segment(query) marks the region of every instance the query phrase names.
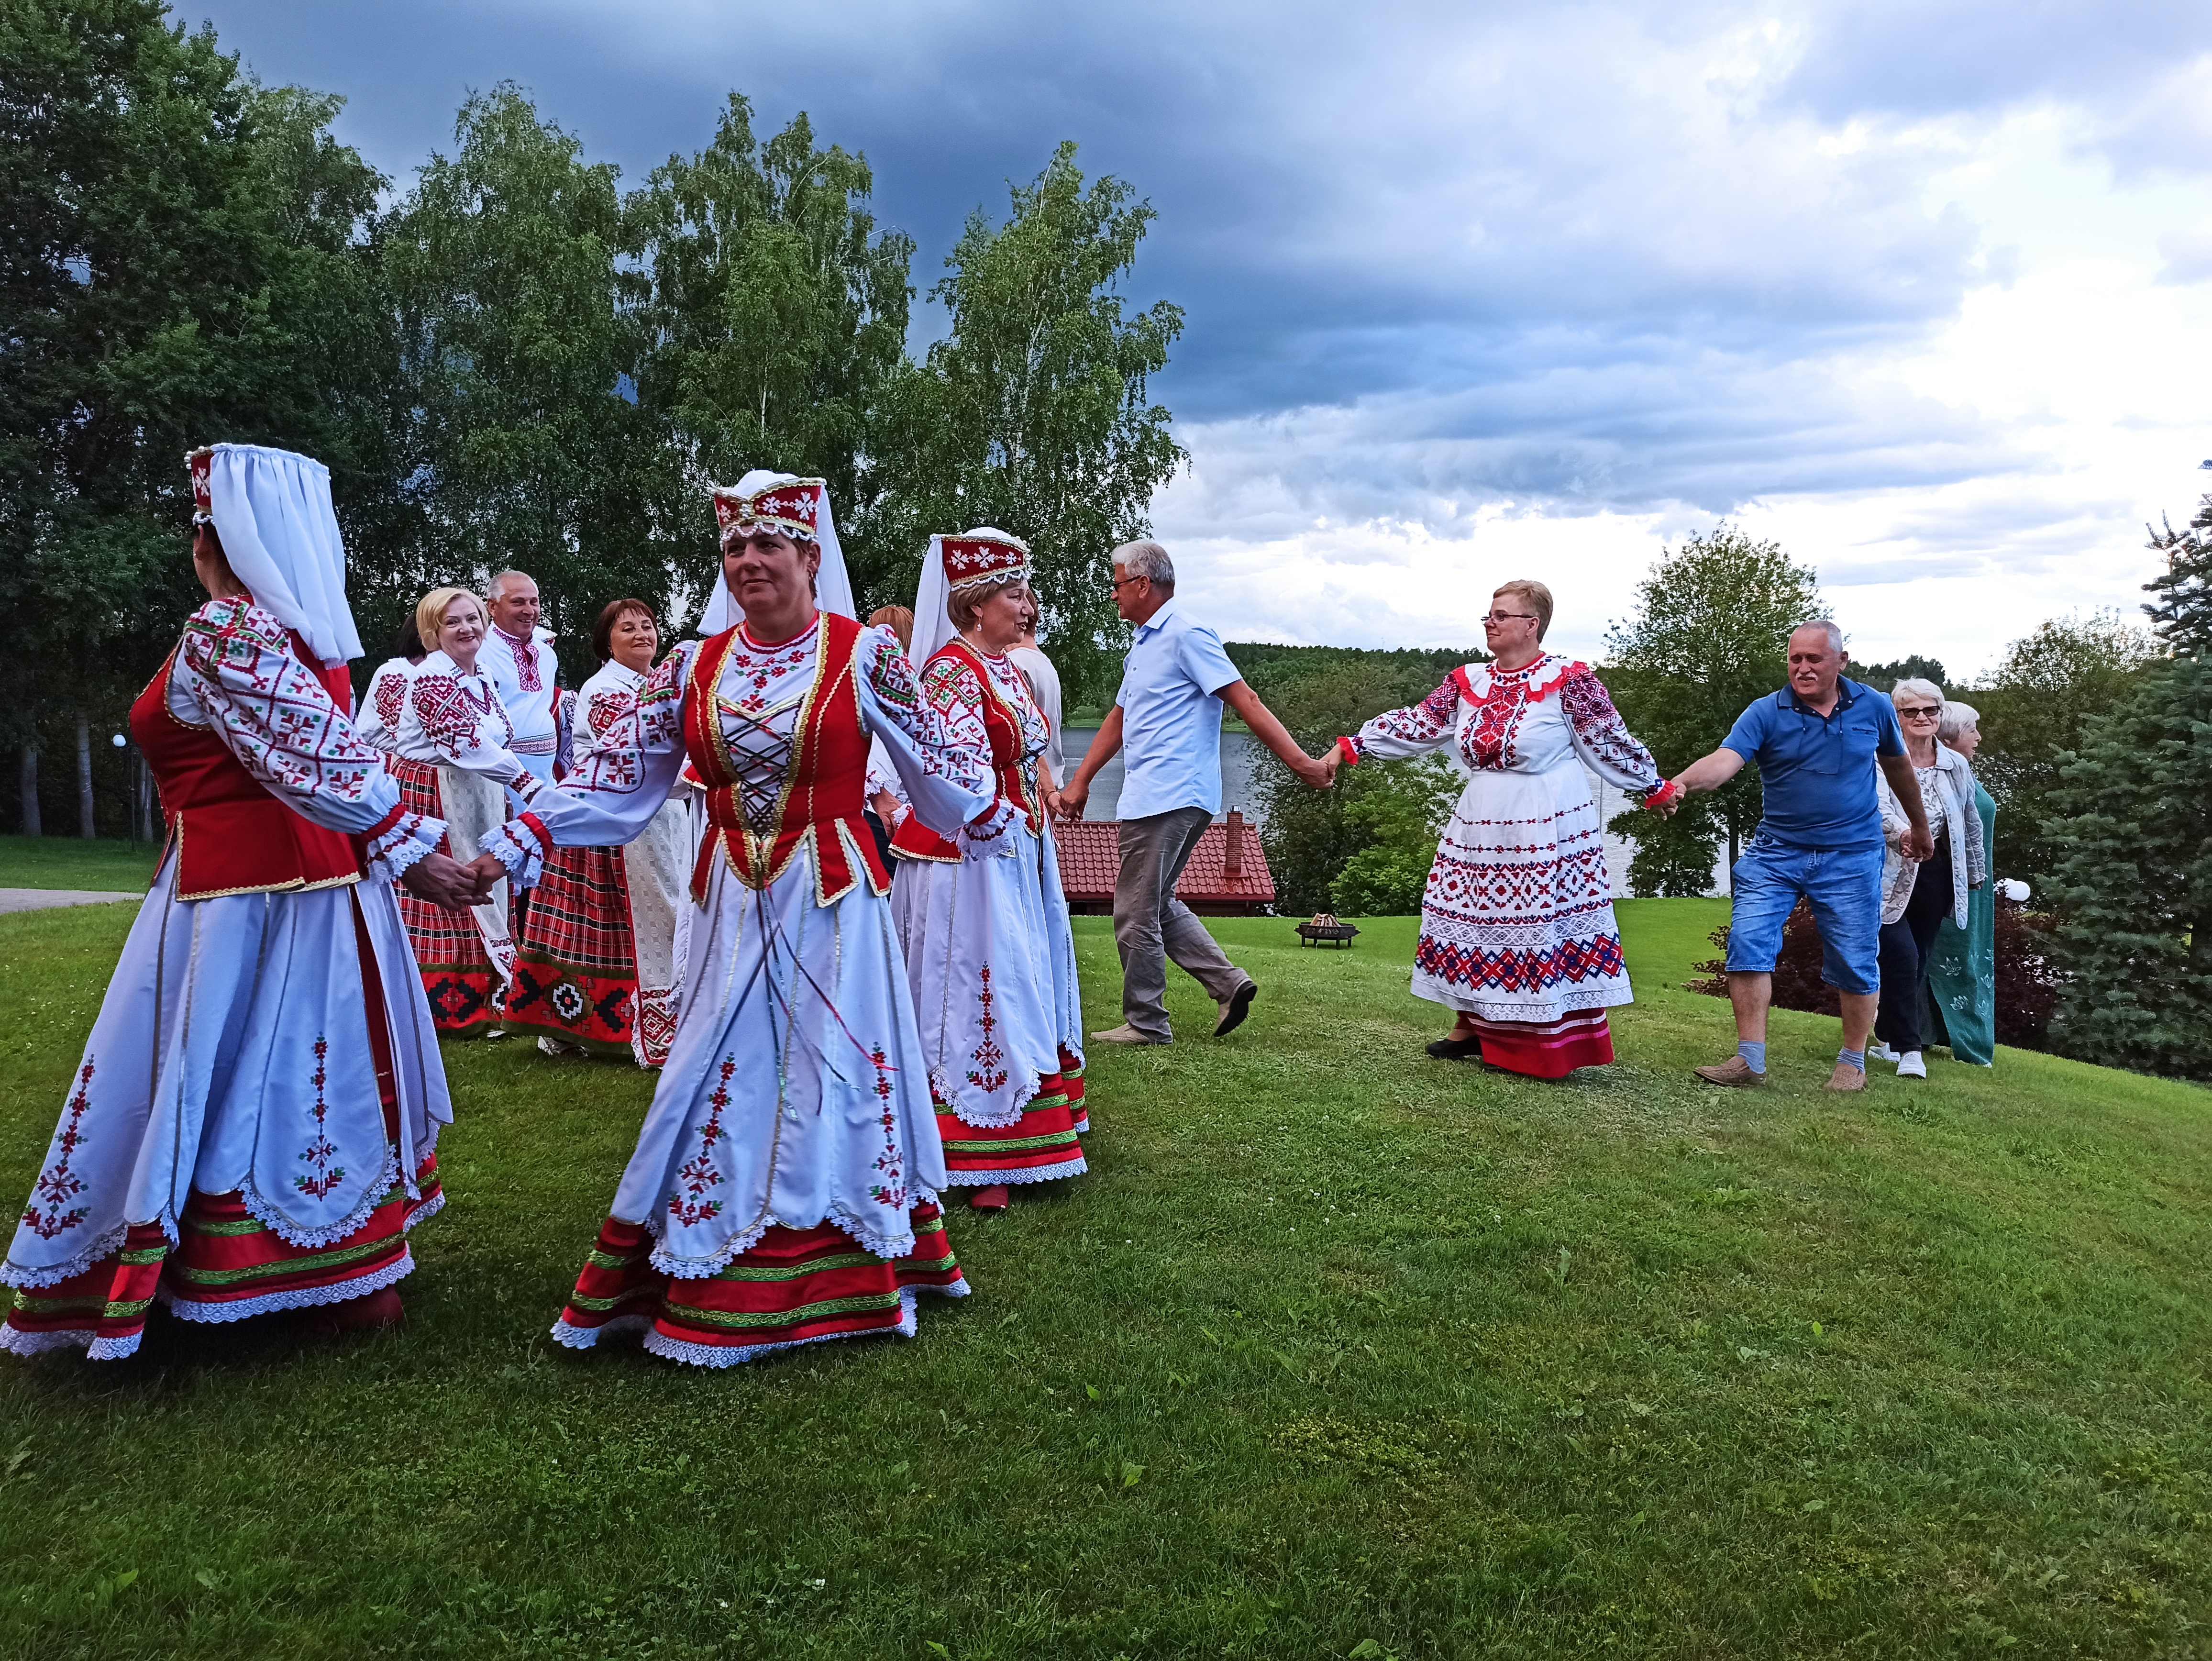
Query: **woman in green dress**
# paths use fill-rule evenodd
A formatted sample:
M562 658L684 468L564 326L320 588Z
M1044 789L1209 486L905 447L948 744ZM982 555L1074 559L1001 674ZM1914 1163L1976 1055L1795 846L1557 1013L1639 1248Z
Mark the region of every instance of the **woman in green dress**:
M1995 1029L1995 882L1985 882L1969 891L1966 926L1962 930L1947 916L1940 924L1930 955L1926 989L1949 1037L1953 1056L1959 1062L1984 1066L1994 1065ZM1938 730L1940 741L1971 762L1980 741L1978 711L1955 700L1944 703ZM1995 803L1988 791L1975 781L1975 803L1983 824L1984 846L1994 852Z

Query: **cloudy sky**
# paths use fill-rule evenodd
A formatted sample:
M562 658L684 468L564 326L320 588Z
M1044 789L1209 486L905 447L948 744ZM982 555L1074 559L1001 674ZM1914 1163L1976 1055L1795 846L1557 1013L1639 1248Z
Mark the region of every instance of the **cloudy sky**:
M263 76L346 94L340 134L404 186L470 89L511 78L629 180L707 142L725 91L744 90L767 131L805 108L823 138L867 152L883 218L917 236L925 289L969 210L1002 210L1007 180L1032 177L1062 137L1079 141L1085 169L1125 177L1160 210L1129 295L1184 306L1188 328L1159 393L1193 461L1154 506L1192 601L1230 636L1376 645L1466 643L1496 581L1539 575L1559 595L1555 643L1591 653L1663 545L1729 516L1814 564L1862 660L1924 651L1970 676L2045 616L2140 604L2145 519L2193 508L2212 440L2212 9L2201 3L1860 0L1833 3L1001 4L979 0L769 8L726 0L182 0Z

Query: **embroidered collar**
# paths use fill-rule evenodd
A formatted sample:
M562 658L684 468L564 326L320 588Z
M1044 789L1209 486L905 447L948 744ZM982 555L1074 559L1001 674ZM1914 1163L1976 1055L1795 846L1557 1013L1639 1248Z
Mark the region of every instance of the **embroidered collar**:
M784 640L770 642L759 642L750 632L749 624L741 622L738 626L739 642L744 650L758 653L775 653L797 648L804 644L820 629L821 613L817 611L808 625L796 635Z

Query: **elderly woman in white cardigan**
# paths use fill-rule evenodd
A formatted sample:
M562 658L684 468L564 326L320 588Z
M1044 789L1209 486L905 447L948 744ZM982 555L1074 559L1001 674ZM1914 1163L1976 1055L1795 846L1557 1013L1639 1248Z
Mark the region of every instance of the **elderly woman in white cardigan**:
M1963 929L1969 917L1969 893L1987 883L1987 857L1973 776L1965 755L1937 740L1945 698L1940 687L1923 678L1899 680L1891 693L1927 812L1935 851L1923 863L1905 857L1901 846L1909 824L1903 806L1886 781L1877 781L1887 844L1880 946L1881 1001L1875 1031L1880 1044L1869 1056L1895 1062L1899 1078L1926 1078L1920 1019L1930 956L1940 924L1947 918Z

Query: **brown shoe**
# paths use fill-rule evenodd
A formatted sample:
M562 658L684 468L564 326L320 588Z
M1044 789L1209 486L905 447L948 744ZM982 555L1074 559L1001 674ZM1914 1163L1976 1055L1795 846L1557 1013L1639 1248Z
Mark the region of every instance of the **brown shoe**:
M1727 1087L1760 1087L1767 1084L1766 1074L1753 1069L1740 1053L1718 1065L1697 1067L1693 1070L1696 1075L1711 1084Z
M1854 1092L1863 1091L1866 1086L1866 1075L1863 1068L1854 1068L1842 1062L1838 1062L1825 1088L1832 1092Z

